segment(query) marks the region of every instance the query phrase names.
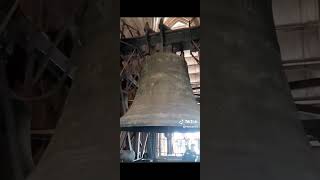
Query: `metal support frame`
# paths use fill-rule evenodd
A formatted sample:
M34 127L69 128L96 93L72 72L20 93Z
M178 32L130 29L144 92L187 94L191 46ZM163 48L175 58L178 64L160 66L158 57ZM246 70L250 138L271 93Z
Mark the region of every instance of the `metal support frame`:
M135 48L129 57L126 64L124 66L120 73L120 77L121 77L126 68L130 61L133 55L135 54L136 50Z
M168 155L173 153L173 149L172 138L172 133L165 133L165 136L167 140L167 153Z
M125 140L127 137L127 144L129 147L130 151L135 151L136 155L136 156L135 160L139 160L141 157L142 156L141 151L142 151L140 147L141 147L140 133L136 133L132 138L130 132L120 132L120 150L124 148L126 146L125 143L126 142ZM122 88L121 84L120 86L120 91L121 103L123 111L125 114L128 109L128 99L127 95ZM138 51L136 48L134 48L127 61L127 62L122 69L120 73L120 79L124 75L128 64L129 64L132 58ZM137 83L130 73L128 76L126 73L127 84L125 90L128 91L132 84L136 84L134 85L137 86ZM132 143L133 137L135 142L134 146Z
M120 150L124 148L125 144L126 141L125 141L127 137L127 132L120 132Z
M200 65L200 60L195 57L191 51L190 52L191 56L193 57L196 62Z
M128 132L127 135L128 143L130 151L132 151L133 150L131 140L130 132Z
M132 84L136 87L140 86L138 84L138 83L131 74L127 76L127 80L131 81L130 82L126 88L126 90L129 90L130 89Z
M142 156L145 154L147 141L148 141L149 134L148 132L145 136L145 139L143 140L142 151Z
M200 52L200 48L192 39L191 41L192 45L196 48L196 50Z
M120 36L121 34L120 39L122 39L126 38L124 34L124 23L123 23L120 30Z
M141 141L141 132L137 132L135 135L135 150L136 156L135 160L139 160L141 157L140 147Z
M127 132L121 132L120 135L120 150L122 150L126 145L125 143L127 138L127 148L128 146L130 151L134 151L136 155L134 161L137 161L143 158L143 154L144 155L146 151L146 147L149 135L149 133L144 133L138 132L131 134L133 133Z
M128 24L122 19L122 24L123 22L122 27L123 25L123 29L124 31L124 26L126 26L132 38L133 37L134 37L133 33L132 33L131 29L135 31L138 36L140 36L140 34L139 30L136 29ZM123 31L122 32L123 34Z
M126 108L124 93L120 84L120 97L122 108L123 115L127 110L127 106Z

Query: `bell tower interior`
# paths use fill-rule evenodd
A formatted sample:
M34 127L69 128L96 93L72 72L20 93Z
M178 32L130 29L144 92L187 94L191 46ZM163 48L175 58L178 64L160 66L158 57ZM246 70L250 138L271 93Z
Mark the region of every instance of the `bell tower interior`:
M120 90L121 104L120 125L121 129L120 142L120 161L125 162L200 162L200 38L199 34L200 30L200 17L194 17L134 18L130 18L120 18L121 68L121 85ZM138 44L138 40L142 44L136 48L128 48L127 44L131 43ZM190 151L193 155L185 154ZM131 159L128 158L130 153Z

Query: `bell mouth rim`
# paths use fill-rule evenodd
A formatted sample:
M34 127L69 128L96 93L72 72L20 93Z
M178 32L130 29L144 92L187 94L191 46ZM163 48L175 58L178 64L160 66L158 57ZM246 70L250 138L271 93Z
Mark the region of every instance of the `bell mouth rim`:
M171 132L169 133L176 132L186 133L193 132L200 132L200 127L192 127L174 126L128 126L126 127L120 127L120 131L137 132L149 132L162 133Z

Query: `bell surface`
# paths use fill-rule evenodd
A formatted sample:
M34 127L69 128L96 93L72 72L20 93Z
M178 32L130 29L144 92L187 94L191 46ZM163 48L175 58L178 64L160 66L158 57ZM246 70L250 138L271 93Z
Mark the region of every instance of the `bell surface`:
M203 13L212 17L208 21L212 22L206 31L211 34L203 39L211 46L203 46L202 52L209 52L206 57L210 57L215 66L209 66L208 61L203 61L202 66L211 68L202 72L206 78L206 85L213 87L209 90L202 91L203 104L210 104L210 108L203 109L204 113L212 116L207 120L206 129L201 130L202 139L205 143L201 143L201 148L206 150L201 155L207 158L201 159L201 177L213 177L219 180L318 180L320 176L315 160L312 156L301 122L297 119L297 111L291 95L289 86L282 68L281 57L274 26L271 0L254 0L246 1L232 0L224 1L212 1L210 10Z
M113 104L118 101L118 97L110 95L110 92L118 93L118 88L110 87L110 73L115 74L119 73L118 69L113 68L118 66L118 62L105 60L118 56L118 47L113 45L119 42L117 37L105 30L108 28L113 29L117 23L111 20L112 14L112 7L106 0L102 10L110 15L105 17L95 12L99 11L96 0L89 0L87 8L84 12L85 18L81 19L82 23L79 32L84 43L81 47L77 47L72 54L70 60L77 68L72 81L72 86L69 92L63 113L47 148L41 159L32 173L26 180L107 180L105 179L115 180L120 179L120 169L111 162L119 162L119 151L109 147L115 139L113 135L118 134L117 126L110 125L110 120L118 121L118 112L119 108ZM2 180L8 180L6 179L0 178Z
M196 103L191 86L186 61L181 57L172 53L160 52L162 53L156 53L146 58L142 71L141 78L139 82L139 86L133 103L128 111L124 116L120 118L120 125L122 130L127 131L135 131L172 132L177 131L181 132L190 131L199 131L200 125L200 106Z

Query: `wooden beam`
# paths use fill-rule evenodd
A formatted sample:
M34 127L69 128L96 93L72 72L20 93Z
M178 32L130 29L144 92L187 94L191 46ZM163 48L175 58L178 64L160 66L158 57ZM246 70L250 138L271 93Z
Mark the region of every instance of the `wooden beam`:
M297 59L287 60L283 60L282 63L285 67L286 66L293 64L300 63L307 63L320 62L320 57L314 57L310 58Z
M296 106L299 112L300 111L310 113L316 114L320 114L320 107L318 107L311 105L300 104L296 104Z
M302 63L285 66L287 65L285 65L281 68L286 71L295 70L304 70L308 69L313 70L319 70L320 68L320 61L312 63Z
M310 96L308 97L300 97L294 98L292 99L296 102L311 101L319 101L320 100L320 96Z
M44 130L31 130L31 134L34 135L53 135L55 131L55 129L46 129Z
M320 57L313 57L311 58L298 59L290 60L283 60L282 63L282 68L285 70L294 70L298 69L313 68L319 68L320 64Z
M305 88L314 87L320 86L320 78L311 78L313 79L308 79L296 81L289 82L289 85L292 90L295 89L301 89Z
M282 25L278 25L274 28L278 31L292 31L308 29L313 28L318 28L319 26L319 21L308 21L310 22L300 23L286 24Z
M200 40L200 27L198 26L199 27L194 27L175 30L169 30L164 32L165 40L164 44L165 46L172 45L173 49L180 52L181 48L184 50L189 50L193 48L192 41L196 42ZM132 53L132 47L137 47L140 51L144 51L144 47L148 44L144 36L139 37L123 39L122 38L122 42L120 45L121 54L130 54L131 51ZM155 33L151 33L149 34L150 40L150 46L154 47L155 46L161 42L161 38L159 32ZM127 45L128 44L132 45L131 46L131 47Z
M48 67L50 71L56 71L57 68L59 71L66 72L69 70L72 65L68 57L67 57L55 46L53 41L52 43L45 33L41 32L34 28L30 21L23 17L19 18L19 20L12 20L8 26L8 37L12 38L12 40L20 46L24 48L28 48L35 49L39 51L45 55L50 61L49 67ZM24 36L29 37L27 42L23 37L22 39L23 35ZM73 78L73 74L70 74L69 77L71 79Z

